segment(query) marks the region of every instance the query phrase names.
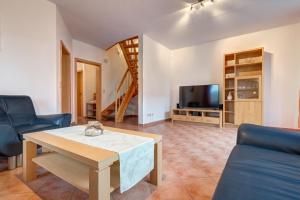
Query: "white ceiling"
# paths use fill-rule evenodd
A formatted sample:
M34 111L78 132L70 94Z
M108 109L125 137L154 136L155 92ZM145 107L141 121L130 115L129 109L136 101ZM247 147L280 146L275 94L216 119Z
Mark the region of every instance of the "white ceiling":
M283 25L295 23L300 21L300 0L216 0L214 4L198 10L190 11L189 3L194 0L93 0L49 0L57 4L66 23L74 38L86 42L93 44L102 48L106 48L117 42L126 38L144 33L171 49L179 48L207 42L233 36L257 31Z

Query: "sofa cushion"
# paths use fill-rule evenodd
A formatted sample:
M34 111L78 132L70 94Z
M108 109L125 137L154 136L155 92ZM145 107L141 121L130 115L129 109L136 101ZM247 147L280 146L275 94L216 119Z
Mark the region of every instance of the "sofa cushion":
M300 156L298 155L276 151L245 145L237 145L233 150L229 158L221 179L214 195L214 200L277 200L300 199Z
M15 127L16 131L19 133L20 137L20 139L23 139L23 134L34 132L41 131L49 130L59 128L59 126L51 124L36 124L34 125L23 125Z
M34 108L31 98L27 96L0 96L0 99L2 99L4 104L5 104L7 114L11 121L13 126L25 125L29 125L33 123L36 118L36 114Z

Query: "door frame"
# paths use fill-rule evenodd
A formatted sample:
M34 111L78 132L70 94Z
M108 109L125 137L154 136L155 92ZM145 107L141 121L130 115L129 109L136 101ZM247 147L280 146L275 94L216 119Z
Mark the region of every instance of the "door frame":
M78 99L79 84L80 86L78 79L79 81L78 77L79 79L79 73L81 77L81 86L80 90L81 92L84 92L82 91L81 90L83 90L83 71L77 71L76 73L77 83L77 87L75 88L77 92L76 95L77 93L76 97L77 103L76 107L77 109L77 117L80 116L84 115L83 114L83 96L80 97L81 98L81 102L78 101L79 98ZM79 109L78 109L80 106L81 115L79 115ZM81 104L79 107L80 102Z
M61 112L66 112L71 113L72 111L72 88L71 65L71 53L63 42L64 41L60 41L60 106ZM64 88L63 82L63 78L64 78L66 74L64 73L68 73L69 80L68 81L68 89L67 87L68 93L66 94L65 92L63 86ZM63 70L64 66L64 59L63 61L64 52L68 55L68 59L67 64L68 70L66 71ZM63 103L67 97L68 100L68 108L63 107L65 106L67 106ZM67 95L69 96L66 97L66 95Z
M74 76L75 88L74 92L75 106L75 114L74 118L76 123L78 123L78 119L77 102L77 86L78 88L77 79L77 63L82 63L92 65L97 67L96 80L96 118L99 122L101 120L102 114L101 116L102 106L102 65L103 64L92 61L79 58L74 58Z

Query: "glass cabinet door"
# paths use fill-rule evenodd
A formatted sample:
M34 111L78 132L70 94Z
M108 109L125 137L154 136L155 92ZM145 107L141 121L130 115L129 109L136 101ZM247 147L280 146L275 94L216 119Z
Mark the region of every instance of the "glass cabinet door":
M255 77L239 78L236 79L236 99L239 100L261 100L261 77L259 76Z

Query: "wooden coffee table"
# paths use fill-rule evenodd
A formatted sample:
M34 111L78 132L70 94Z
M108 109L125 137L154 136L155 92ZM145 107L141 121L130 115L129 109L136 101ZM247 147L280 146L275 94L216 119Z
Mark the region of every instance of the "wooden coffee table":
M42 132L37 132L24 135L23 148L23 177L25 181L31 181L37 178L36 170L37 166L40 166L69 183L80 189L89 193L89 200L109 200L111 192L118 188L120 183L118 166L119 166L118 154L114 152L69 140ZM155 185L160 185L162 181L162 136L154 134L150 134L141 132L105 127L106 130L152 138L155 139L154 168L150 174L150 182ZM37 144L51 151L49 153L44 153L37 156Z

